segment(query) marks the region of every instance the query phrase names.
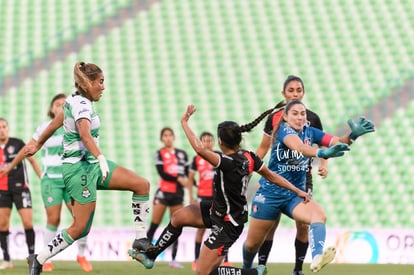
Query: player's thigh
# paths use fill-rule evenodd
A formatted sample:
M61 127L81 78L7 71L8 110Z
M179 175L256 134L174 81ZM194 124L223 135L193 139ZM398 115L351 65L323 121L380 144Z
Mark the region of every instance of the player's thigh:
M130 170L118 165L110 165L111 172L110 170L111 176L110 174L109 182L105 181L103 188L99 186L99 189L125 190L129 190L133 192L138 195L147 195L150 190L150 186L149 181L145 178L140 176L131 170Z
M171 222L173 226L177 227L188 226L196 227L200 228L204 228L205 226L202 215L201 211L200 206L198 203L194 203L184 207L183 207L174 212L174 213L171 218Z
M11 208L4 207L0 207L0 231L5 231L9 229L10 218L11 214Z
M266 240L273 240L275 232L279 224L281 216L281 212L274 222L272 226L272 227L267 234Z
M183 204L180 204L172 206L168 207L170 208L170 217L179 210L183 208Z
M321 207L316 201L312 200L306 203L300 203L296 205L293 209L292 214L292 216L296 222L298 222L308 224L319 222L325 223L326 221L326 217L322 207Z
M262 244L266 238L266 237L272 230L273 226L275 222L274 220L266 220L258 219L251 217L250 220L248 228L247 236L244 244L249 251L256 251Z

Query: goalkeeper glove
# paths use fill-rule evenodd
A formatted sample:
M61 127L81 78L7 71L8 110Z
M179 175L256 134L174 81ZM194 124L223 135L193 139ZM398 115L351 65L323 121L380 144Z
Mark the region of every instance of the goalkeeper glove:
M364 117L360 117L358 121L356 123L351 119L348 120L348 124L351 129L351 133L350 133L349 137L352 142L356 140L358 137L368 133L373 132L375 131L373 122L369 120L368 120Z
M317 157L326 159L335 157L339 157L344 155L344 151L348 151L350 150L350 146L346 144L342 143L338 143L326 149L318 149L317 152Z
M102 181L103 183L106 179L109 173L109 169L106 158L101 154L97 158L99 162L101 172L102 172Z

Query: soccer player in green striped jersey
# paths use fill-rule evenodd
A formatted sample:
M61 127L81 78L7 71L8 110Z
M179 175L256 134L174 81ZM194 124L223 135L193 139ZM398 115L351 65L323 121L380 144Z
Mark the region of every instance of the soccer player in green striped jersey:
M90 230L96 206L96 190L125 190L132 191L132 209L135 232L135 239L132 246L134 250L141 251L150 250L153 245L146 236L149 210L149 198L150 184L148 180L127 169L107 160L99 149L99 134L100 122L99 117L94 108L93 103L99 101L105 88L103 71L96 65L91 63L77 62L74 67L74 78L77 91L66 99L63 109L63 113L59 113L42 133L35 144L25 148L26 155L32 155L37 152L46 141L62 124L64 129L62 168L64 183L72 199L72 206L74 219L71 225L57 234L39 253L28 257L29 275L38 275L42 270L42 265L49 259L71 245L74 241L87 235Z
M63 201L66 205L70 212L72 210L70 197L67 191L63 180L62 169L63 139L64 131L63 127L59 127L44 144L41 150L43 169L41 177L41 193L47 216L47 222L43 237L45 246L51 241L56 234L59 226L62 206ZM77 241L78 245L78 251L77 260L83 271L88 272L92 271L92 266L86 258L84 254L87 247L87 235ZM66 94L60 93L54 96L51 101L48 112L49 119L53 119L61 111L66 98ZM50 120L39 125L28 144L34 144L38 139L41 134L51 122ZM9 171L15 167L25 156L24 151L22 148L8 168ZM53 271L54 267L49 259L43 266L43 272Z

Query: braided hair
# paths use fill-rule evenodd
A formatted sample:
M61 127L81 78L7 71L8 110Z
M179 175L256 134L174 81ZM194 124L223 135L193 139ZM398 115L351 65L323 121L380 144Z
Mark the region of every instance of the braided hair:
M233 149L238 149L240 145L242 138L242 132L249 132L257 125L267 116L271 113L276 109L282 107L279 105L283 103L279 102L277 105L272 108L267 110L258 116L256 119L249 123L240 126L239 124L233 121L227 121L221 122L218 126L217 131L217 135L226 147Z

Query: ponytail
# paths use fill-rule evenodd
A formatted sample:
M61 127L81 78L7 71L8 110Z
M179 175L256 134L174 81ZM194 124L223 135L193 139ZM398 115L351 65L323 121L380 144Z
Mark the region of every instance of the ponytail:
M277 105L272 108L267 110L261 114L253 121L247 124L240 126L240 131L243 132L249 132L257 125L267 116L272 113L275 109L278 109L282 107L286 104L285 101L280 101Z
M217 135L226 147L233 149L237 149L240 145L242 138L242 132L249 132L257 125L267 116L271 113L276 109L280 108L286 104L282 101L272 108L267 110L261 114L253 121L247 124L240 126L234 121L225 121L219 124L217 130Z
M80 61L75 64L73 71L74 79L75 83L75 87L82 93L86 92L90 87L91 89L91 82L97 79L99 75L102 71L98 66L92 63L86 63L82 61Z

